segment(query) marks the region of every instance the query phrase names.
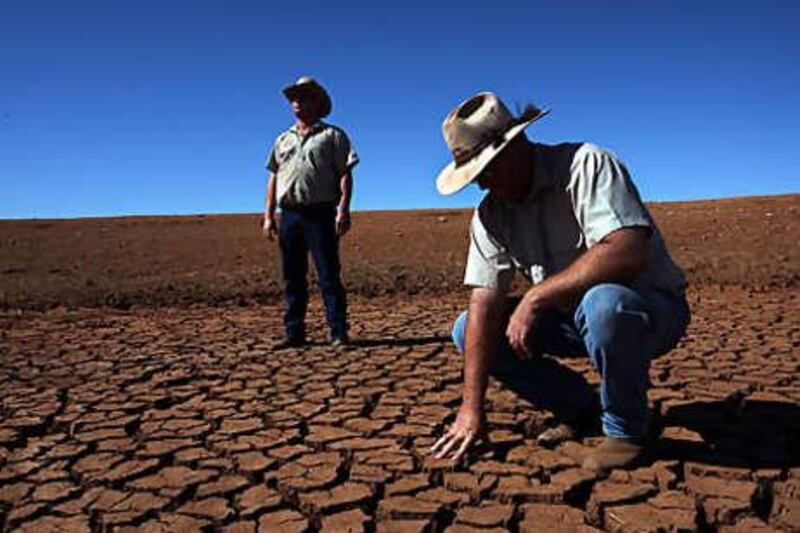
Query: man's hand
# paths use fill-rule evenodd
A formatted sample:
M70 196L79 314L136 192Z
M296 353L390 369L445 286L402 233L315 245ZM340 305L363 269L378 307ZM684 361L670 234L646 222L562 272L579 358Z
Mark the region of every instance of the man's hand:
M528 344L528 339L532 332L537 320L537 311L529 292L520 301L511 316L506 331L506 335L509 343L519 357L523 359L532 359L537 355Z
M531 288L522 299L511 316L506 331L506 335L511 346L520 357L529 358L537 354L532 354L526 341L534 328L538 317L543 310L563 305L575 305L587 290L598 283L628 283L636 279L646 268L649 249L650 229L642 227L631 227L617 230L609 234L579 257L568 267Z
M484 436L486 429L486 424L485 413L479 410L469 409L462 404L455 421L448 429L445 435L440 438L431 448L430 451L438 459L446 457L451 450L456 449L455 453L452 456L452 460L456 462L461 459L473 443Z
M262 231L265 237L272 241L276 239L277 233L277 224L274 214L269 214L264 216L262 226Z
M348 209L342 209L337 209L336 222L336 232L337 236L341 237L350 230L351 224L350 213Z

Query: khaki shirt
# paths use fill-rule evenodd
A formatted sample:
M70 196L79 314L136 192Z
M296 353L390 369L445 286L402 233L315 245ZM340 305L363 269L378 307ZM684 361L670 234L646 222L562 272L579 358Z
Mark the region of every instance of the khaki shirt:
M682 295L687 284L684 275L668 254L662 236L642 201L626 169L613 153L592 144L535 145L533 182L528 196L520 203L510 204L488 194L480 203L471 221L471 239L464 281L466 285L508 291L515 271L519 271L534 284L566 268L582 254L613 231L627 227L646 227L651 231L649 256L645 272L634 282L678 295Z
M305 137L301 135L296 125L278 136L268 156L266 164L268 170L276 175L276 197L278 206L299 206L329 202L337 202L341 194L340 180L343 175L358 163L359 159L344 131L339 128L320 121L313 125Z

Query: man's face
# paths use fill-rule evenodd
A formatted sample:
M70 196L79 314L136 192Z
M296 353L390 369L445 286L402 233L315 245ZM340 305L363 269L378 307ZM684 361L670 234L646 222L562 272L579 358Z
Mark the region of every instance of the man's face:
M516 203L524 199L528 192L531 182L530 170L527 149L527 142L523 136L519 136L510 143L480 174L476 180L479 188L483 190L488 189L491 195L496 196L502 200Z
M291 105L294 115L299 119L305 122L313 122L318 118L320 105L318 101L311 92L305 91L300 91L291 98Z

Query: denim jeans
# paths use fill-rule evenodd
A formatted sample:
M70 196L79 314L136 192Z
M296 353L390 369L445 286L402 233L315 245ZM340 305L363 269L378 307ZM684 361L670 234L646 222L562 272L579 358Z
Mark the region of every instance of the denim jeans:
M335 230L336 208L334 204L320 204L294 208L283 208L279 228L279 242L282 258L282 266L286 307L284 322L287 339L305 338L305 318L308 300L307 274L308 270L308 254L311 253L318 276L318 284L323 297L326 310L326 318L331 331L332 338L344 337L347 333L346 304L346 294L340 279L341 268L338 247L339 240Z
M611 437L634 440L644 439L648 429L647 390L650 384L648 371L651 359L672 349L684 334L690 320L690 312L685 299L647 288L637 288L607 283L594 286L585 293L573 316L554 311L545 312L539 319L529 340L530 347L537 352L560 356L588 356L601 377L600 389L601 421L604 434ZM492 374L539 406L552 411L562 420L573 420L590 404L595 393L583 377L548 357L537 357L530 361L519 361L504 336ZM467 313L463 312L455 321L452 334L456 347L464 353ZM502 330L504 334L506 323L518 300L510 299Z

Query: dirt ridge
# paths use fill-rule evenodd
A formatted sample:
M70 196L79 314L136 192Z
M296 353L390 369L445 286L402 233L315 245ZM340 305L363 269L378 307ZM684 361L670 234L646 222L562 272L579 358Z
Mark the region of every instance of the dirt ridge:
M0 220L0 309L45 309L57 306L129 308L134 305L254 304L274 303L280 299L281 285L277 244L267 242L260 234L258 214L234 215L156 216L46 220ZM672 252L693 285L743 286L770 289L800 286L800 195L789 195L648 204ZM471 209L432 210L355 212L353 230L342 242L345 283L352 294L364 296L388 295L443 294L463 290L462 281Z

